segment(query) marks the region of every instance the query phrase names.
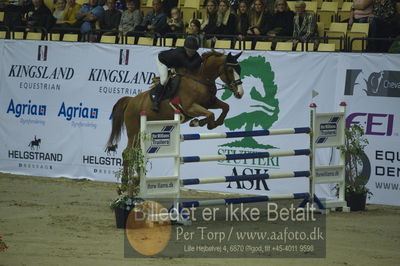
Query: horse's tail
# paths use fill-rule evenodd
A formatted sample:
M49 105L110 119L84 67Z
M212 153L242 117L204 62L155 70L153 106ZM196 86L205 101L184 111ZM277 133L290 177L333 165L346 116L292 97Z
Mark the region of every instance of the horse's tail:
M107 143L107 147L109 147L117 143L120 139L121 134L123 126L124 126L124 112L128 103L131 98L131 97L128 96L120 98L114 106L112 112L112 130L109 139Z

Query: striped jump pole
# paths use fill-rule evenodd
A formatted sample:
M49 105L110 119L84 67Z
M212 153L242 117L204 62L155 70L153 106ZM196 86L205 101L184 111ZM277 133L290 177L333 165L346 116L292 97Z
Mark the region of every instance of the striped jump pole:
M209 161L213 161L236 160L245 159L264 158L273 157L296 156L305 155L309 156L311 153L310 149L299 149L295 150L282 151L260 152L253 153L237 154L217 155L195 156L187 156L181 157L181 163L204 162Z
M245 197L235 198L217 199L197 201L182 202L181 207L185 208L194 207L198 207L211 206L229 204L253 203L260 202L266 202L271 200L275 200L298 199L304 199L304 200L309 198L309 193L294 193L292 194L279 194L267 196L261 196Z
M214 133L182 134L181 138L183 141L190 140L216 139L227 138L251 137L260 136L278 135L295 134L309 134L311 131L310 127L296 127L298 128L278 129L267 130L245 131L232 132Z
M283 178L302 177L310 177L310 171L294 171L292 172L287 172L264 174L247 175L229 176L214 177L202 178L197 178L185 179L181 180L182 185L196 185L200 184L219 183L227 182L244 181L260 180L265 179Z

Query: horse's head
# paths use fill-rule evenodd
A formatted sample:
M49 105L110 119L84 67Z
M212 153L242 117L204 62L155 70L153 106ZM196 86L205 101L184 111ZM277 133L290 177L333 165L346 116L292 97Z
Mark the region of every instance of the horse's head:
M232 55L230 52L226 57L225 62L223 66L221 66L222 70L220 72L220 77L222 81L226 83L228 87L233 93L236 98L240 99L243 95L244 91L243 90L242 82L240 78L241 68L237 60L242 53L243 52L241 52L236 55Z

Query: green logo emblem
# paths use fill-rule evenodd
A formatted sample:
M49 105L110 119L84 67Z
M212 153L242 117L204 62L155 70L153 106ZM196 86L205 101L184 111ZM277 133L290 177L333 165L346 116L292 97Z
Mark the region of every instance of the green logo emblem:
M258 56L252 56L240 62L241 70L241 79L243 80L247 78L257 79L262 82L259 88L256 84L250 89L250 98L259 103L248 106L252 111L243 113L225 120L225 126L233 131L236 130L252 131L254 128L260 126L263 130L268 129L278 120L279 108L279 101L276 97L277 90L277 86L274 82L274 72L272 71L270 63L266 61L264 57ZM244 137L243 139L221 145L220 146L241 148L266 149L277 148L267 144L258 143L253 137ZM222 100L226 100L233 95L229 90L225 90L225 92L222 96Z

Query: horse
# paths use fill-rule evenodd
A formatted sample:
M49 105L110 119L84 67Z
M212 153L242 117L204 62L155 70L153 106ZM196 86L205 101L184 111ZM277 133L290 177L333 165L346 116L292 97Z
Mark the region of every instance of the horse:
M243 89L240 77L240 66L237 60L241 54L233 55L230 53L226 55L213 50L202 54L202 65L196 70L191 72L179 69L177 71L181 76L181 80L176 95L180 101L183 117L182 123L192 120L189 126L203 126L207 125L207 129L213 129L223 124L225 118L229 110L229 105L216 97L217 90L215 82L218 77L226 84L226 88L230 90L236 98L240 99L243 95ZM122 155L133 147L137 147L138 143L138 135L140 131L140 113L145 110L148 120L173 120L175 110L171 107L169 98L161 101L159 112L152 111L152 102L149 95L150 91L146 91L133 97L126 96L119 99L113 107L112 114L112 130L107 145L109 147L116 144L120 138L121 132L125 124L128 140L127 146ZM214 113L207 109L222 109L220 116L216 120ZM206 117L199 120L197 117ZM126 163L124 159L124 168Z

